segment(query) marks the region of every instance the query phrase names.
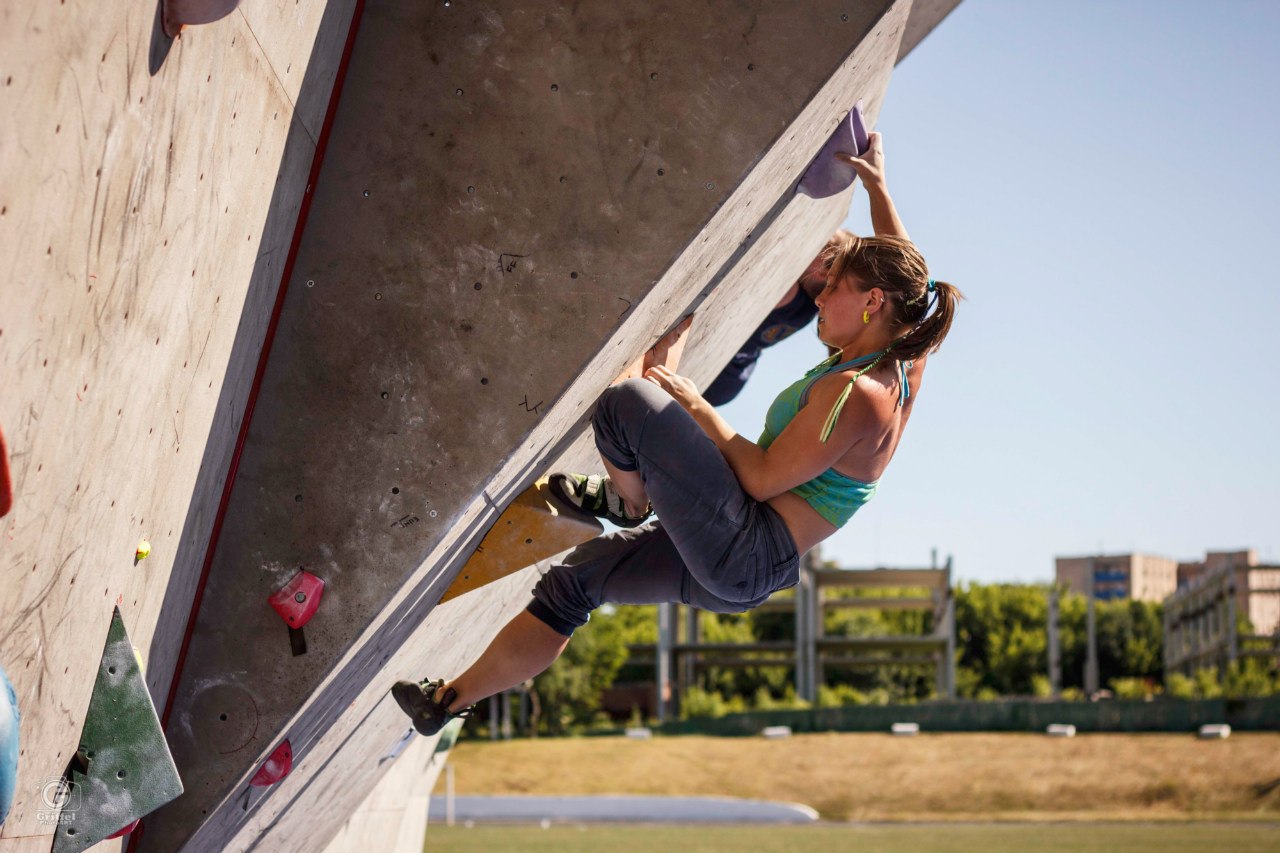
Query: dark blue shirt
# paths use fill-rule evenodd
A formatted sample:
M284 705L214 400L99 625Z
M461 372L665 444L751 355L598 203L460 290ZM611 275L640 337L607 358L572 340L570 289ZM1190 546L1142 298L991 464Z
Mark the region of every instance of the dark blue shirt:
M736 397L750 377L763 350L788 337L811 322L818 312L815 302L802 287L798 287L796 296L786 304L772 310L761 324L733 357L720 374L703 393L703 397L714 406L724 405Z

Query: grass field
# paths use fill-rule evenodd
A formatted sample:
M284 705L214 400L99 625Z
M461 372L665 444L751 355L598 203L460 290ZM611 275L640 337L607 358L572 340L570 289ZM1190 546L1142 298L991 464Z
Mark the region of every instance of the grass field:
M1280 849L1280 826L1229 824L931 824L907 826L843 826L821 825L793 827L555 826L545 830L535 827L447 827L432 825L426 834L426 851L452 850L480 853L710 853L833 853L848 851L859 853L1244 853L1277 853Z
M670 737L639 741L616 738L545 739L491 743L470 740L457 745L452 756L459 794L603 794L717 795L799 802L813 807L827 821L1280 821L1280 733L1247 733L1216 741L1201 741L1189 735L1085 735L1065 740L1030 734L927 734L905 739L881 734L830 734L797 735L784 741L746 738Z

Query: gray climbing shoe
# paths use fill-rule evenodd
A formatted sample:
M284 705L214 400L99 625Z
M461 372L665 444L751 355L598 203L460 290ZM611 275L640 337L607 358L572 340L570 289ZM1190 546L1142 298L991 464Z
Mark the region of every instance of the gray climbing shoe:
M419 682L399 681L393 686L391 692L401 709L411 718L416 731L425 736L435 735L452 719L470 717L474 711L474 704L457 712L448 711L449 707L456 698L456 691L452 688L445 689L438 700L434 697L444 683L442 679Z

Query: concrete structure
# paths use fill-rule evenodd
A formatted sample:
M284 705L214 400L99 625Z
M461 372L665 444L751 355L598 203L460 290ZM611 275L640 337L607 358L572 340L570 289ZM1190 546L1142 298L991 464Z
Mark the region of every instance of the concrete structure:
M1240 638L1236 630L1237 610L1237 595L1232 571L1228 568L1220 568L1200 578L1197 583L1180 589L1163 601L1164 655L1164 670L1167 676L1175 672L1190 676L1198 669L1216 668L1220 676L1240 655Z
M800 664L797 668L797 694L813 702L829 668L870 668L899 664L922 664L934 668L936 697L955 700L955 621L951 558L941 567L906 569L882 568L859 570L820 568L817 548L808 555L810 564L797 591L797 652ZM931 614L929 632L919 635L871 637L834 637L826 635L824 613L836 609L875 609L918 610ZM827 590L846 590L853 595L826 595Z
M1164 601L1165 671L1189 674L1200 668L1217 667L1220 671L1240 657L1280 658L1280 566L1258 566L1256 551L1248 550L1208 552L1204 560L1183 562L1179 566L1179 590ZM1253 630L1239 631L1239 617L1246 617Z
M8 120L0 131L0 362L0 418L11 455L15 494L0 557L0 655L22 705L22 755L14 808L0 832L0 851L48 850L55 826L39 820L39 783L60 774L76 747L107 627L117 604L140 655L187 793L144 821L140 851L322 849L388 773L405 724L385 690L398 676L455 673L525 601L533 567L435 607L503 506L553 464L587 464L583 420L595 396L626 362L692 308L700 311L683 369L698 383L710 379L845 215L849 193L816 203L790 190L843 111L861 97L873 122L895 61L956 4L881 0L861 4L607 5L248 0L222 21L166 39L154 3L0 4L0 104ZM306 629L305 655L266 599L302 568L326 580L323 603ZM292 744L293 772L266 788L248 783L283 742ZM132 559L143 536L152 556Z
M1257 635L1271 635L1280 633L1280 566L1260 564L1254 548L1235 551L1209 551L1204 560L1183 562L1178 564L1178 588L1195 587L1215 572L1232 571L1236 602L1236 612L1247 617Z
M378 760L387 762L389 769L364 800L346 819L337 834L324 849L324 853L422 853L431 800L431 792L448 758L448 753L435 751L433 740L418 737L410 728L405 734L405 739Z
M1237 595L1244 599L1242 607L1238 597L1239 612L1246 613L1256 635L1280 635L1280 565L1263 566L1254 566L1236 569Z
M1161 601L1176 589L1178 564L1175 560L1147 554L1132 553L1081 557L1060 557L1055 559L1055 582L1074 594L1089 595L1092 583L1093 595L1098 600L1129 599L1147 601Z
M1189 586L1208 573L1226 568L1254 567L1258 565L1256 549L1242 549L1233 551L1206 551L1205 559L1179 562L1177 569L1177 577L1178 587Z

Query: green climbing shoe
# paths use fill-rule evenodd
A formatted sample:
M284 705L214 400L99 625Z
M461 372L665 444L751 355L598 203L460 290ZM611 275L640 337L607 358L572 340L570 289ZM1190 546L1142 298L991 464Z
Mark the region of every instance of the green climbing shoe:
M553 490L566 502L586 513L598 518L606 519L617 526L627 528L635 527L647 521L652 515L652 505L647 506L642 516L628 516L624 500L614 487L610 477L599 475L586 475L571 473L554 473L549 478Z

